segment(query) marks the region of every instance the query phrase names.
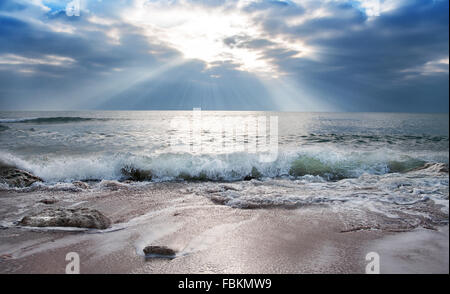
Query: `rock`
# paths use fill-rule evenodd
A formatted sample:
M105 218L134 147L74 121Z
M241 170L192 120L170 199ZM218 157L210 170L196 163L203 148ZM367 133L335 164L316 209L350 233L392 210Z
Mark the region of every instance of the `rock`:
M0 182L5 183L11 187L17 187L21 188L29 186L36 182L43 182L42 179L26 171L13 167L0 164Z
M59 201L56 199L43 199L38 202L45 204L49 205L52 204L53 204Z
M253 167L250 174L244 177L244 181L249 181L253 179L259 179L263 176L262 175L255 167Z
M47 208L40 212L29 216L26 216L18 223L23 226L42 227L75 227L84 228L107 229L111 224L111 220L97 210L85 208L67 209L63 208L55 209Z
M146 256L153 255L160 257L174 258L176 254L176 251L172 249L165 246L148 246L144 248L143 251Z
M152 179L152 175L151 171L147 170L138 169L131 166L125 166L125 167L121 169L121 172L123 176L124 176L126 180L139 181L149 181Z
M71 183L76 187L83 189L88 189L90 188L88 184L84 182L80 181L75 181Z

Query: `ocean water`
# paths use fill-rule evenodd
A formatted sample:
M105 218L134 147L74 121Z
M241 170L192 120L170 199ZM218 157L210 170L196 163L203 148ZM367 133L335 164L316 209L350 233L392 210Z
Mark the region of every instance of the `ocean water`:
M170 193L197 199L207 198L214 203L240 209L295 208L314 206L326 207L344 217L345 228L395 230L409 230L420 226L427 228L448 224L449 172L442 172L448 165L449 157L448 114L350 113L213 112L209 111L156 111L102 112L0 112L0 165L10 165L29 171L45 180L24 188L11 187L0 181L0 190L16 193L34 193L35 197L47 197L50 192L76 205L78 197L110 196L113 191L125 197L144 194L150 189L157 189L161 194ZM86 181L84 186L74 181Z
M234 182L254 177L263 180L280 178L290 180L313 178L329 182L358 178L364 175L382 175L396 173L405 173L428 163L448 163L449 141L448 114L360 113L298 113L264 112L227 112L205 111L198 112L188 111L77 111L73 112L0 112L0 161L29 171L51 184L81 180L126 180L134 172L139 171L140 180L155 181L179 181L188 180ZM262 161L259 155L265 151L277 154L271 161ZM271 124L270 117L276 117L277 134L270 130ZM265 133L257 124L260 118L267 120ZM276 151L267 143L276 138Z

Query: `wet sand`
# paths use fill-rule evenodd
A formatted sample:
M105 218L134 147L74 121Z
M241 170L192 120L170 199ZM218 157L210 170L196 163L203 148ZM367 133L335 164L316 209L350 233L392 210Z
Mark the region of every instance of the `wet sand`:
M240 209L218 204L196 190L196 183L163 183L131 188L112 183L108 189L99 191L34 191L30 192L10 191L0 191L0 273L64 273L67 262L65 258L68 252L77 252L80 257L81 273L299 273L365 273L367 253L373 251L379 253L381 262L381 273L448 273L448 225L430 229L421 227L403 232L381 229L377 226L367 226L368 213L354 212L353 208L335 204L320 204L288 209L280 207L257 209ZM47 228L29 228L19 227L13 224L26 214L51 207L87 207L100 210L114 222L111 229L100 231L92 230L70 232ZM175 259L145 259L141 249L148 245L163 245L179 251ZM38 201L49 198L58 199L55 204L45 204Z

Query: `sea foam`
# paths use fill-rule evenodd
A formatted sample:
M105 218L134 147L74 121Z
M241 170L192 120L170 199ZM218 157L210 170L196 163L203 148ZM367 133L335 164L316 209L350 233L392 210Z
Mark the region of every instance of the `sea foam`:
M185 180L204 181L233 181L282 177L294 179L315 176L327 181L333 181L348 178L356 178L366 173L375 175L379 175L396 172L406 172L424 166L428 159L386 150L372 151L339 151L326 148L322 149L314 148L302 148L302 151L280 151L277 158L274 162L259 162L259 155L242 152L226 154L211 154L163 153L144 155L127 152L121 153L80 156L78 155L25 159L8 152L0 152L0 161L5 164L29 171L47 182L69 182L77 180L150 180L158 182L163 181ZM133 178L132 173L147 176Z

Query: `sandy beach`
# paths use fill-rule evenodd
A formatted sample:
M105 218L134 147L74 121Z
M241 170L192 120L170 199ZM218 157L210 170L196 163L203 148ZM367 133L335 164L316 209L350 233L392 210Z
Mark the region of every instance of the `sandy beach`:
M394 219L383 219L378 214L368 211L355 211L353 207L342 204L319 204L296 207L273 207L246 209L232 207L215 202L209 194L220 188L231 189L240 184L207 183L153 183L142 185L127 185L112 181L105 184L102 190L58 189L43 191L0 191L1 222L0 235L0 273L65 273L67 252L77 252L80 257L80 272L85 274L100 273L286 273L294 274L311 273L365 273L367 252L377 252L380 256L381 273L448 273L448 225L405 227L404 223ZM53 209L60 207L87 207L99 210L112 220L113 225L107 230L73 230L66 228L35 228L15 225L23 216L49 207ZM178 252L174 259L157 258L145 259L142 249L149 244L167 246ZM274 185L253 180L239 183L243 186ZM51 204L41 203L42 199L52 199L57 202ZM428 201L430 208L436 206Z

